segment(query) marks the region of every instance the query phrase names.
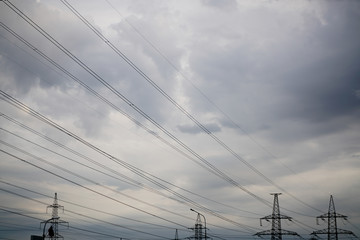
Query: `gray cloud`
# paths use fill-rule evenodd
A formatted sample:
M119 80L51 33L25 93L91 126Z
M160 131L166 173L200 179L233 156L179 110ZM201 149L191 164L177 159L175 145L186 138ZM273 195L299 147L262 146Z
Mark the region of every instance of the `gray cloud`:
M195 125L179 125L178 128L181 132L193 134L197 134L203 132L203 130L199 129L199 127ZM214 124L205 124L204 127L210 131L214 133L221 131L221 129L217 124L213 123Z
M108 4L73 2L74 6L82 13L143 71L183 107L242 158L237 159L206 134L170 103L77 19L61 4L39 1L13 1L65 46L143 111L210 163L252 192L271 203L269 192L281 191L250 169L242 160L246 161L290 193L307 203L326 212L330 192L336 196L337 211L354 218L353 224L358 225L358 194L359 166L359 93L360 33L357 26L360 19L359 3L355 1L306 1L290 3L283 1L200 1L134 1L112 2L122 17ZM81 80L149 128L153 135L149 134L125 117L91 95L83 88L40 61L34 52L18 42L5 31L0 28L0 85L1 89L108 153L165 181L161 183L218 213L259 230L258 218L270 214L272 209L195 163L196 157L189 159L154 136L163 137L187 154L191 154L142 117L18 18L5 6L1 6L0 20L54 59ZM99 186L27 157L33 162L120 201L189 227L194 224L195 217L188 206L118 180L129 177L144 186L150 186L173 198L177 197L131 171L111 158L104 156L6 103L0 101L2 112L122 174L102 169L118 179L101 174L11 136L2 131L1 139L95 181ZM176 226L95 194L38 169L33 168L2 153L0 172L3 179L27 188L51 195L57 190L64 199L89 207L170 227L158 230L152 226L117 219L118 224L140 228L166 236L173 236ZM280 201L285 213L310 226L315 226L315 215L321 214L295 200L285 192ZM99 166L44 140L1 117L0 122L2 127L95 168ZM11 208L27 206L26 210L36 212L44 206L23 204L23 199L1 193L2 205ZM230 233L214 226L235 227L201 210L207 217L210 231L226 235ZM101 229L109 233L125 233L120 237L142 238L141 233L123 232L108 225ZM177 213L171 214L109 190L116 189L133 197ZM306 238L312 229L290 225L286 229L298 231ZM78 224L84 219L64 212L72 224ZM89 210L91 216L107 221L115 219ZM252 233L235 232L236 237L248 237ZM87 218L87 224L77 226L93 228L94 223ZM1 147L16 155L23 155L2 145ZM85 210L66 204L70 210ZM168 183L173 183L189 191L184 191ZM64 232L66 238L74 232ZM155 50L144 37L157 47ZM204 197L193 195L189 190ZM163 58L158 51L168 58ZM169 60L176 68L169 65Z

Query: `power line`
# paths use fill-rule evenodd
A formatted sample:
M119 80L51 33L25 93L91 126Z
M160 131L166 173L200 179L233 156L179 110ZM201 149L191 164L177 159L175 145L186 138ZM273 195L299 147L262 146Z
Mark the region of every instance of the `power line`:
M73 80L78 83L91 93L117 111L122 114L137 125L145 130L152 135L157 138L168 146L175 150L177 152L199 165L201 167L211 172L217 176L217 173L203 165L181 150L175 146L164 139L153 131L119 108L90 87L82 81L73 75L57 63L27 41L8 27L0 21L0 26L1 26L19 40L53 65L68 76ZM204 197L198 194L194 193L175 185L156 177L157 176L152 176L163 182L164 182L177 188L197 196L204 198ZM220 203L210 199L206 198L204 199L218 203ZM230 207L232 206L227 206ZM242 211L244 210L239 210Z
M109 234L99 232L88 229L81 228L72 226L69 226L70 229L73 229L86 232L92 233L103 236L117 238L115 239L119 239L119 236L116 236ZM5 212L17 215L24 217L29 218L40 221L43 221L43 219L38 218L30 216L29 215L14 211L10 210L7 209L1 206L0 205L0 210L1 210Z
M125 182L134 186L136 186L149 191L170 199L180 203L185 204L184 202L169 196L153 188L151 188L140 183L133 181L132 182L126 181L115 176L109 174L97 169L90 166L82 163L50 149L40 145L30 140L20 136L3 128L0 127L0 130L4 131L7 133L17 137L18 138L23 140L48 151L64 158L68 160L76 163L80 165L102 174L111 178ZM257 215L261 215L260 214L244 210L239 209L226 204L221 203L216 201L212 201L213 203L214 202L223 206L229 207L240 211L249 213ZM118 176L120 173L114 170L103 165L101 165L102 168L106 167L107 170L112 170L112 172L116 172ZM211 199L204 197L200 195L196 194L198 196L210 201L212 200ZM98 165L96 161L92 160L91 162L97 165ZM193 193L185 189L181 188L183 190L191 193ZM184 218L186 216L180 215Z
M191 203L198 208L203 210L221 219L241 227L247 229L249 226L235 222L205 207L185 197L170 189L163 185L156 182L153 182L156 184L160 187L166 190L171 192L175 195ZM2 114L2 116L19 125L24 128L33 132L37 133L38 136L43 136L35 131L24 125L9 117L4 114ZM149 180L145 174L145 177L145 178L152 182L154 181L151 179ZM28 114L30 109L31 108L27 107L26 107ZM110 157L111 160L115 159L115 157ZM129 170L133 171L132 169L125 166ZM143 174L139 176L144 177ZM45 135L46 139L49 139ZM32 110L32 108L30 112L34 111ZM2 92L0 89L0 93ZM50 121L52 120L47 119ZM71 136L70 134L67 135ZM137 172L134 173L138 174ZM54 142L54 140L51 141Z
M20 102L1 90L0 89L0 94L2 95L4 100L23 111L50 125L64 133L96 151L110 159L115 162L125 167L139 175L147 179L150 181L154 182L154 180L147 177L142 171L135 167L111 155L95 146L76 135L64 128L27 106ZM224 220L226 219L222 216L211 210L202 206L198 206L195 202L194 205ZM166 188L175 193L176 195L177 193L163 185L155 182L156 184L160 184L163 188ZM229 221L237 225L240 224L231 220L227 219ZM244 226L239 225L242 227Z
M103 223L117 227L118 227L133 231L140 233L144 233L144 232L128 227L122 225L107 221L99 219L99 218L92 217L88 215L84 214L71 210L67 209L66 212L71 213L75 215L83 217ZM40 201L36 199L19 194L5 189L0 188L0 190L14 195L19 196L26 199L40 203L44 205L48 205L47 203ZM163 228L172 229L177 229L175 228L168 227L163 225L153 224L146 223L146 224L156 226ZM137 221L135 222L141 223L143 221Z
M130 207L154 217L165 221L182 227L187 228L187 227L183 225L164 218L151 213L145 211L125 203L121 202L121 201L109 196L105 194L88 187L69 179L62 176L58 174L39 166L24 159L14 155L0 148L0 152L2 152L20 161L39 169L57 177L73 184L77 186L85 189L89 191L94 193L111 200L117 203Z
M121 216L96 209L78 204L71 201L68 201L64 199L58 199L65 203L89 210L115 217L121 218L139 223L143 223L149 225L164 227L166 226L151 223L133 219ZM13 184L5 181L0 178L0 182L7 185L23 190L27 191L31 193L34 193L41 196L51 198L51 196L49 195L43 194L36 191ZM5 189L0 189L1 190L2 190L10 193L16 195L21 196L21 197L47 205L47 203L39 201L40 200L35 199L22 195L13 192ZM218 226L214 224L207 224L209 225L220 228L221 229L238 232L244 233L244 231L241 231L237 229L233 229L225 227ZM167 227L165 228L173 229L175 228L172 228ZM69 212L69 209L67 209L67 212Z
M169 95L149 77L139 68L123 53L115 46L83 16L69 3L65 0L60 1L70 10L88 27L102 40L119 56L150 84L153 87L170 102L178 109L198 126L202 130L212 138L220 145L254 172L268 182L282 191L308 207L321 212L321 210L315 208L306 203L289 192L277 184L248 162L214 134L202 124L193 116ZM107 87L110 84L106 84ZM111 89L113 87L110 85Z
M214 174L223 179L234 186L244 191L267 206L271 206L271 204L267 201L254 194L242 186L234 180L210 163L205 159L184 143L177 138L143 111L122 94L118 91L84 63L70 52L62 45L52 37L44 30L38 25L34 22L28 17L20 10L9 1L6 1L5 4L28 23L47 39L62 51L97 80L103 84L107 88L127 104L141 115L153 124L168 136L192 154L203 163L205 164L207 169Z
M75 203L71 201L69 201L62 199L58 199L65 203L78 207L88 210L94 211L95 212L104 214L110 216L120 218L138 223L140 223L153 226L161 227L171 229L175 229L175 228L143 221L118 215L113 213L111 213L97 209L89 207L83 206L85 205ZM34 191L27 188L26 188L9 183L0 179L0 182L16 188L30 192L30 193L34 193L38 195L46 197L51 198L51 196ZM0 190L7 192L11 194L15 195L43 204L47 205L47 203L40 201L36 199L25 196L14 192L9 190L3 189L0 188ZM67 209L67 212L69 212L69 209ZM74 212L72 213L76 214L78 213Z

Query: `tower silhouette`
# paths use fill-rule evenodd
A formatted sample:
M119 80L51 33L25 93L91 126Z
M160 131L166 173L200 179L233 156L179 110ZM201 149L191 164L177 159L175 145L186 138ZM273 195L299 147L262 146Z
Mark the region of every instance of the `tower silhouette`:
M208 236L207 237L206 226L206 220L204 216L200 213L195 211L196 210L190 209L193 211L197 213L197 217L194 228L189 228L193 230L194 230L194 236L190 237L192 239L199 240L203 240L203 239L207 240ZM203 225L203 222L201 216L203 217L205 225ZM205 229L205 235L203 232Z
M293 235L300 236L295 232L285 230L281 228L281 219L286 219L290 221L292 220L292 218L284 215L280 214L280 211L278 197L282 193L273 193L270 195L274 195L273 211L272 214L262 218L260 218L260 224L262 227L262 220L266 220L267 221L271 220L272 221L271 228L270 230L267 230L256 233L255 235L260 237L264 235L269 235L271 236L271 240L282 240L282 235Z
M41 224L44 224L43 237L44 239L47 238L52 240L62 238L63 240L63 236L60 235L58 231L58 225L61 224L68 224L68 222L62 221L58 215L58 211L59 209L63 209L64 211L64 207L58 204L57 193L55 193L54 201L53 204L48 206L47 209L52 208L52 218L47 220L48 221L41 222ZM50 227L48 228L46 234L45 232L46 226L49 222L50 223Z
M328 228L326 229L315 231L311 234L317 236L315 235L322 234L327 234L327 239L330 240L338 240L338 235L341 234L346 234L356 236L353 232L350 231L337 228L337 219L340 218L347 220L347 216L340 214L336 213L334 201L332 195L330 195L330 199L329 204L328 213L316 217L317 223L319 225L318 220L319 218L323 220L327 219L328 224Z

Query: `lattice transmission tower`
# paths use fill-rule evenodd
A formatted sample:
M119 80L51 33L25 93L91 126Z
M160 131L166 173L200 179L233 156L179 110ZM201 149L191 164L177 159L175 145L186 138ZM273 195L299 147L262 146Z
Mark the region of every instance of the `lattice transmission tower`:
M282 240L282 236L285 235L291 235L300 236L295 232L290 231L282 229L281 226L281 219L286 219L290 221L292 220L292 218L284 215L280 214L280 211L278 197L282 193L273 193L270 195L274 195L273 210L272 214L262 218L260 218L260 224L262 227L262 220L270 221L271 219L271 229L269 230L262 231L255 234L255 235L260 237L264 235L269 235L271 236L271 240Z
M44 224L43 231L43 239L47 238L52 240L59 239L63 239L63 236L60 235L58 229L58 225L60 224L64 224L68 225L68 222L60 220L60 218L58 215L58 210L60 209L64 210L64 207L58 204L57 193L55 193L54 201L53 204L48 206L47 209L52 208L52 218L47 220L48 221L41 222L41 224ZM50 226L47 230L47 232L45 232L46 227L49 222Z
M208 238L207 234L206 221L205 216L198 212L192 209L190 210L193 211L197 213L197 217L194 228L189 228L195 231L194 236L190 237L191 239L200 240L206 239ZM203 225L202 217L204 220L205 225ZM205 233L205 234L203 233L204 231Z
M315 231L311 234L315 236L319 234L327 234L327 239L330 240L338 240L338 235L340 234L344 234L351 235L357 238L357 237L354 233L350 231L337 228L337 219L340 218L347 220L347 216L340 214L336 213L334 201L332 195L330 195L330 199L329 204L328 213L316 217L317 223L318 225L318 219L327 220L328 224L328 228L326 229Z

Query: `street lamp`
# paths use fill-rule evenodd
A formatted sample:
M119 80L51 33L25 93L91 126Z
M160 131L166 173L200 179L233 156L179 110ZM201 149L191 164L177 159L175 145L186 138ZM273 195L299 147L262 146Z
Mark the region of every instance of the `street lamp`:
M48 220L44 222L43 233L42 239L46 239L44 238L46 237L45 230L47 223L55 219L56 218L50 218L52 219L48 219ZM53 236L53 233L52 234Z
M197 214L202 216L204 220L205 226L205 240L207 240L207 233L206 220L205 216L197 211L193 209L189 209L192 211L197 213Z

